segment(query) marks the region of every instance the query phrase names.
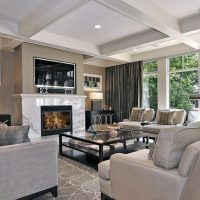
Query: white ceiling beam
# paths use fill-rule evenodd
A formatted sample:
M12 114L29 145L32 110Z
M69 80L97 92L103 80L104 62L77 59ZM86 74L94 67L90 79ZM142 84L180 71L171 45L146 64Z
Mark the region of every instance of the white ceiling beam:
M132 61L132 55L130 54L124 53L120 53L122 54L116 54L108 57L110 58L120 60L123 62L123 61L130 62Z
M6 34L17 35L18 33L18 24L14 22L8 21L7 22L7 18L0 17L0 32Z
M126 55L119 55L121 56L114 55L116 56L111 56L107 57L109 56L104 56L100 55L100 56L91 57L91 56L87 58L85 56L84 61L84 62L88 62L93 61L97 59L99 59L106 60L118 63L123 63L130 62L131 60L131 55L130 55L124 54Z
M23 41L21 40L17 40L5 38L2 38L1 41L1 50L9 51L13 51L13 49L23 43Z
M32 36L42 30L46 27L55 22L59 19L73 12L79 8L83 5L90 1L90 0L69 1L67 0L44 0L41 4L24 19L19 23L19 35L21 36L28 37L28 38ZM71 4L70 6L68 5Z
M98 47L95 45L71 38L70 38L56 34L50 32L44 31L40 31L40 32L36 34L33 37L29 38L35 41L41 42L41 41L48 44L63 47L70 49L73 49L73 51L77 51L83 53L81 54L96 55L100 55L100 53Z
M84 65L89 65L101 67L108 67L116 65L121 65L119 64L127 63L127 61L111 60L100 58L92 57L94 58L84 60ZM130 62L129 60L128 62Z
M177 44L177 45L166 47L144 52L132 55L132 59L131 62L134 62L142 60L148 60L155 59L159 58L172 56L185 53L191 52L195 52L194 49L184 44Z
M100 59L105 60L109 60L106 62L106 66L109 66L108 62L125 63L131 61L131 56L128 57L124 56L124 60L121 56L118 60L118 58L114 58L101 55L96 47L87 43L81 42L82 41L71 40L68 38L57 35L43 31L41 31L41 32L37 34L31 39L24 37L20 36L16 36L3 33L0 32L0 39L1 37L0 44L0 48L1 50L2 42L2 38L4 44L4 49L9 47L12 43L14 44L15 42L20 44L26 42L32 44L40 45L43 46L57 49L85 55L84 56L84 60L86 60L92 58L94 59L94 57ZM10 43L6 47L6 42ZM78 46L75 50L74 46ZM49 41L53 41L50 44Z
M123 14L129 17L157 30L169 36L169 37L173 37L182 42L195 49L199 49L200 45L195 41L185 36L181 33L179 21L175 18L171 16L158 6L151 1L149 0L95 0Z
M152 44L156 41L161 40L167 38L167 36L166 35L155 30L151 29L151 30L146 31L130 36L117 40L99 46L99 47L101 54L109 56L110 55L121 53L125 51L133 50L133 48L137 48L142 46L140 45L147 45L147 42L150 46L150 42Z

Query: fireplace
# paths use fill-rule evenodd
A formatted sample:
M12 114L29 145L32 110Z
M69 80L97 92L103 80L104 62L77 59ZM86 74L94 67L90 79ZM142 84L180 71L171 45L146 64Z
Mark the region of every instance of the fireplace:
M60 132L72 132L72 106L41 106L41 135L44 136L57 134Z

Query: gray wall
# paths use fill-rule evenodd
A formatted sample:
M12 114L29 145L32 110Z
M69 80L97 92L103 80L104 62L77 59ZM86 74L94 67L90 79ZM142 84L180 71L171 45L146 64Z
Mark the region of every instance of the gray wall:
M76 63L76 72L77 94L82 95L83 93L83 56L79 54L69 52L61 50L51 48L33 44L23 43L21 46L15 49L15 63L16 71L20 72L23 76L21 78L20 75L16 76L16 89L17 87L16 93L25 93L23 94L36 93L37 89L33 86L34 69L33 71L33 58L34 56L44 58L67 62Z
M93 74L102 75L102 90L105 98L105 68L87 65L83 65L83 56L79 54L69 52L51 48L41 46L32 44L25 43L15 48L15 52L6 52L0 51L1 78L0 95L0 113L10 113L12 116L14 113L13 100L12 95L15 94L25 93L28 94L34 93L38 90L33 86L33 56L69 62L76 63L76 70L77 94L82 95L88 95L88 93L83 91L83 73L88 73ZM90 101L87 97L86 102L86 110L90 110ZM104 99L101 103L104 104Z
M103 98L102 105L106 104L105 103L105 68L101 67L92 66L88 65L84 65L83 69L84 73L86 73L98 75L102 75L102 88L103 94L104 100ZM91 110L91 102L88 97L89 92L88 91L84 91L84 95L86 95L87 96L86 101L86 105L85 103L86 109L87 110Z
M19 46L15 49L14 56L14 72L15 76L14 77L15 89L15 93L17 94L21 94L22 92L23 85L22 80L22 47L21 45Z
M0 96L0 113L7 113L12 115L13 113L13 107L12 96L14 93L14 53L12 52L8 52L0 51L0 59L1 73L1 77Z

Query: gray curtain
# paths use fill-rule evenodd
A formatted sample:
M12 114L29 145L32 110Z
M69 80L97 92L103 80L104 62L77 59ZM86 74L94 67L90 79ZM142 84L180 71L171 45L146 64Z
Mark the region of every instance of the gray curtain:
M118 121L120 121L125 118L128 118L132 107L140 107L142 104L142 85L143 81L142 78L143 74L142 70L142 61L138 61L140 62L134 62L106 68L106 88L105 97L106 105L111 106L114 111L115 111L117 115Z

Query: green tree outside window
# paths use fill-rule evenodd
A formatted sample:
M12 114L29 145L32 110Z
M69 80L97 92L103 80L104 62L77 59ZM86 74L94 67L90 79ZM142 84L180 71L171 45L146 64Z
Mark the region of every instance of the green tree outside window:
M150 108L158 109L157 108L157 73L158 65L157 61L151 61L153 62L148 62L144 63L143 68L144 75L143 78L143 107Z
M198 64L198 54L189 54L191 55L186 55L175 57L169 59L170 69L170 106L171 108L190 109L199 105L194 101L189 100L188 95L191 94L198 92L198 68L197 70Z

